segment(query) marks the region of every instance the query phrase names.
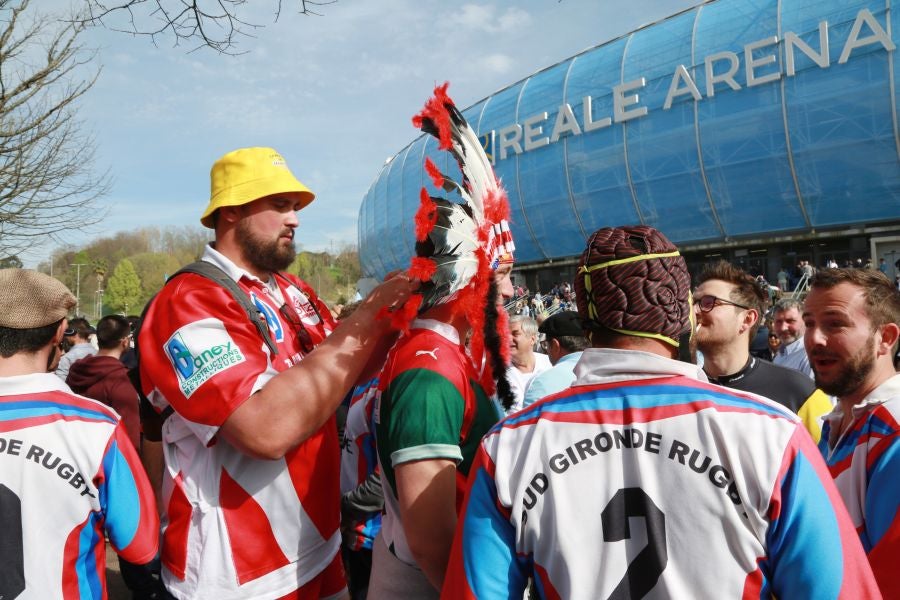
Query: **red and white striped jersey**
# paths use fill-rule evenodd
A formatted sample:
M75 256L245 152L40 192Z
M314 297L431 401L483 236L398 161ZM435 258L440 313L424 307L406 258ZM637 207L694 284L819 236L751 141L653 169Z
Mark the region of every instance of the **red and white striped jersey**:
M208 246L203 259L212 262L234 278L263 314L279 353L273 357L245 312L224 288L194 273L180 276L161 290L148 314L140 332L141 375L145 393L159 411L171 405L176 412L162 426L166 467L163 485L164 525L162 560L165 585L177 598L214 598L218 600L242 600L278 597L296 589L328 567L339 548L339 447L333 417L303 443L279 460L259 460L243 454L215 434L232 412L280 372L300 361L305 354L298 327L290 322L289 316L299 317L312 343L320 343L334 327L330 313L305 283L291 276L275 277L275 284L260 281Z

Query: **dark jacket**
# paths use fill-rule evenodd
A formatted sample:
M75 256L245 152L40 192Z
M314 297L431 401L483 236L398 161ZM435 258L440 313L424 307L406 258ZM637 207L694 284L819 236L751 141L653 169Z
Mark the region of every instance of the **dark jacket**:
M140 420L138 410L138 396L128 377L128 371L119 359L109 356L94 356L84 357L71 365L66 382L74 392L99 401L113 408L121 417L134 448L140 450Z

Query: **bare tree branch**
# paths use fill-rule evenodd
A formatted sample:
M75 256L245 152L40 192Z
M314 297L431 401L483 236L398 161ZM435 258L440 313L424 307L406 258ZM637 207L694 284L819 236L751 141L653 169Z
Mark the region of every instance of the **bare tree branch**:
M238 49L240 38L252 38L255 31L264 26L258 23L252 23L241 16L247 9L250 0L85 0L87 14L78 21L83 25L101 25L113 31L149 37L155 45L161 38L171 38L176 46L186 43L194 44L191 52L206 47L223 54L234 55L244 53ZM334 3L338 0L289 0L301 15L321 16L320 7ZM279 20L284 0L275 0L274 21Z
M84 228L99 221L104 216L92 206L95 200L109 190L109 176L105 173L96 176L93 171L94 140L82 131L82 124L76 117L77 104L95 82L99 71L84 77L85 68L95 57L76 42L83 26L71 23L65 24L42 15L30 14L30 0L0 0L0 254L15 254L49 238L54 239L65 230Z

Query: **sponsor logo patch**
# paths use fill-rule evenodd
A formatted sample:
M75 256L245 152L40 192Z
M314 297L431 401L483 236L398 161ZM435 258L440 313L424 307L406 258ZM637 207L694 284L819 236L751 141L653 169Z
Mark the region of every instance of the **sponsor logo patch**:
M183 395L188 398L204 383L217 374L245 361L245 357L226 331L222 322L218 319L208 318L183 326L174 333L164 345L164 351L173 366Z
M310 325L316 325L320 322L319 318L308 297L302 291L297 289L293 286L287 287L287 293L291 303L298 314L305 324Z

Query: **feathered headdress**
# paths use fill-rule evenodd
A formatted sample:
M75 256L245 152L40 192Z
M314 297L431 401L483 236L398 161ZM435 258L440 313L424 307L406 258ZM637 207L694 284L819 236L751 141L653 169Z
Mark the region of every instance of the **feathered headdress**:
M415 217L416 253L407 272L409 276L422 282L420 289L395 316L399 328L406 329L411 318L438 304L455 301L454 308L465 314L473 330L469 348L476 365L487 354L481 385L491 394L494 390L494 374L498 376L498 393L504 402L509 391L504 372L509 352L507 341L508 324L505 311L497 309L493 272L501 263L511 263L514 246L508 223L509 209L506 193L496 178L479 139L447 94L448 82L435 88L433 96L413 119L414 126L438 139L440 149L449 151L456 160L462 175L461 184L442 173L430 159L426 159L425 168L436 188L458 195L457 201L430 196L424 187L420 193L420 206Z

